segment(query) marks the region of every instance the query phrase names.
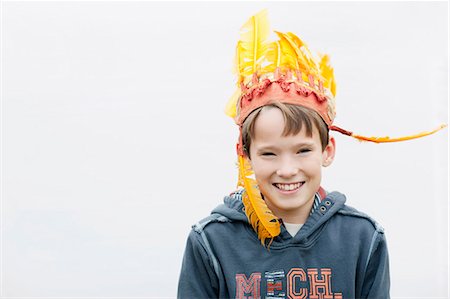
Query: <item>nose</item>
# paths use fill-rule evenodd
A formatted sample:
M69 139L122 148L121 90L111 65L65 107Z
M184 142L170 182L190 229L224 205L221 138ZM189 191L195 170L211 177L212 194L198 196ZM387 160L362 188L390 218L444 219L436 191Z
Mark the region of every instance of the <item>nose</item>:
M292 161L288 159L283 159L277 171L276 172L278 176L285 178L289 178L294 176L298 174L299 170L298 166L295 165L294 161Z

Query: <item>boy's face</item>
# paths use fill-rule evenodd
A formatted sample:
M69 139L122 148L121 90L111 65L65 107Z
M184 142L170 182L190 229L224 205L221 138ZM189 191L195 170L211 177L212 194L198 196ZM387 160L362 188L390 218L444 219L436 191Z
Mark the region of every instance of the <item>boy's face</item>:
M335 140L330 136L330 141L326 148L322 151L318 129L314 126L312 137L307 137L304 128L296 135L282 136L284 128L284 117L278 108L267 108L261 111L255 122L254 131L254 137L251 142L250 151L251 163L257 182L267 204L274 214L289 223L304 223L310 212L315 194L319 189L321 181L321 167L330 165L333 160L335 151Z

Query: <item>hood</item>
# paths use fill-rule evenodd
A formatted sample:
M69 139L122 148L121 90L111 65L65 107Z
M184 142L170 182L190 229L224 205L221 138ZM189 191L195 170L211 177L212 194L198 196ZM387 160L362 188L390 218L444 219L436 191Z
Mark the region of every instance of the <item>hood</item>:
M248 219L243 209L244 206L240 194L236 192L224 197L224 203L216 207L210 214L216 213L224 216L233 221L240 221L248 223Z
M275 248L279 245L287 243L309 243L310 239L316 239L312 237L318 234L325 223L335 214L345 206L346 198L344 194L335 191L327 194L316 209L313 214L310 215L306 222L297 234L293 238L282 224L280 235L275 238L270 248ZM224 197L224 203L216 207L211 213L214 214L219 214L226 217L233 222L244 222L253 230L243 209L244 206L239 192Z

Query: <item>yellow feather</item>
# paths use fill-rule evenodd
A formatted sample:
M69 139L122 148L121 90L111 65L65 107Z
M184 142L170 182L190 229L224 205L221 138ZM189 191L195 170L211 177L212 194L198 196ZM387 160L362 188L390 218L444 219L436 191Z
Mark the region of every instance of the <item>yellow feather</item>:
M305 73L314 75L318 75L319 68L316 60L311 53L304 42L294 34L289 32L288 33L276 32L280 38L282 43L282 47L283 55L286 55L291 58L294 54L298 65L297 69ZM287 66L292 68L291 64Z
M328 55L323 55L322 57L321 55L321 60L319 66L320 70L320 74L324 82L324 87L329 89L333 95L334 97L336 94L336 84L334 76L334 71L330 64L330 60Z
M290 42L285 38L283 33L276 31L274 32L281 38L278 42L280 49L280 65L281 69L301 70L296 51L295 50L292 46Z
M279 41L275 41L277 42L274 42L274 48L277 54L277 59L273 61L275 61L275 67L277 68L281 66L281 46Z
M233 66L234 64L233 70L232 68L232 73L237 75L239 78L240 73L239 66L241 65L240 60L241 60L240 53L242 49L241 50L241 45L239 40L236 46L234 61ZM239 86L239 81L238 84Z
M239 184L246 189L242 197L245 208L245 211L250 223L264 246L265 246L265 240L274 238L280 234L280 223L278 219L267 206L265 202L262 198L256 182L255 180L249 177L253 172L250 164L247 159L239 155Z
M238 180L238 187L243 187L245 188L244 178L247 177L251 176L253 175L253 171L250 164L247 159L243 158L241 164L241 160L238 160L239 175Z
M230 117L234 119L236 117L237 113L237 104L241 91L239 88L237 88L234 93L229 100L226 105L225 110L225 114Z
M250 18L241 28L240 35L240 40L238 43L236 54L238 58L237 61L238 65L239 75L245 77L251 76L256 72L260 70L263 63L270 44L268 40L270 30L267 15L267 10L263 10Z
M429 131L419 132L421 133L411 135L394 138L391 138L387 136L381 137L369 137L355 134L351 134L351 136L361 141L368 141L376 143L383 143L394 142L405 141L414 139L419 138L433 134L442 129L448 126L446 125L448 124L441 124L439 127L433 130Z
M315 58L307 46L300 38L293 33L288 31L287 35L294 44L299 51L299 54L309 66L313 71L318 72L319 68L318 67L317 59Z
M267 46L266 59L264 62L266 63L261 66L261 73L268 73L275 72L276 68L280 66L281 62L281 49L279 41L274 41L276 42L272 42Z

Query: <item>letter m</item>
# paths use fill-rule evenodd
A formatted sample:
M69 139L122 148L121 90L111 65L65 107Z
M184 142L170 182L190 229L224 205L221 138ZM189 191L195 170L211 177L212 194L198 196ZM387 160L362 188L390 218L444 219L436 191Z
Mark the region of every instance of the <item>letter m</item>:
M252 273L249 279L243 274L236 274L236 299L260 299L260 291L261 273Z

